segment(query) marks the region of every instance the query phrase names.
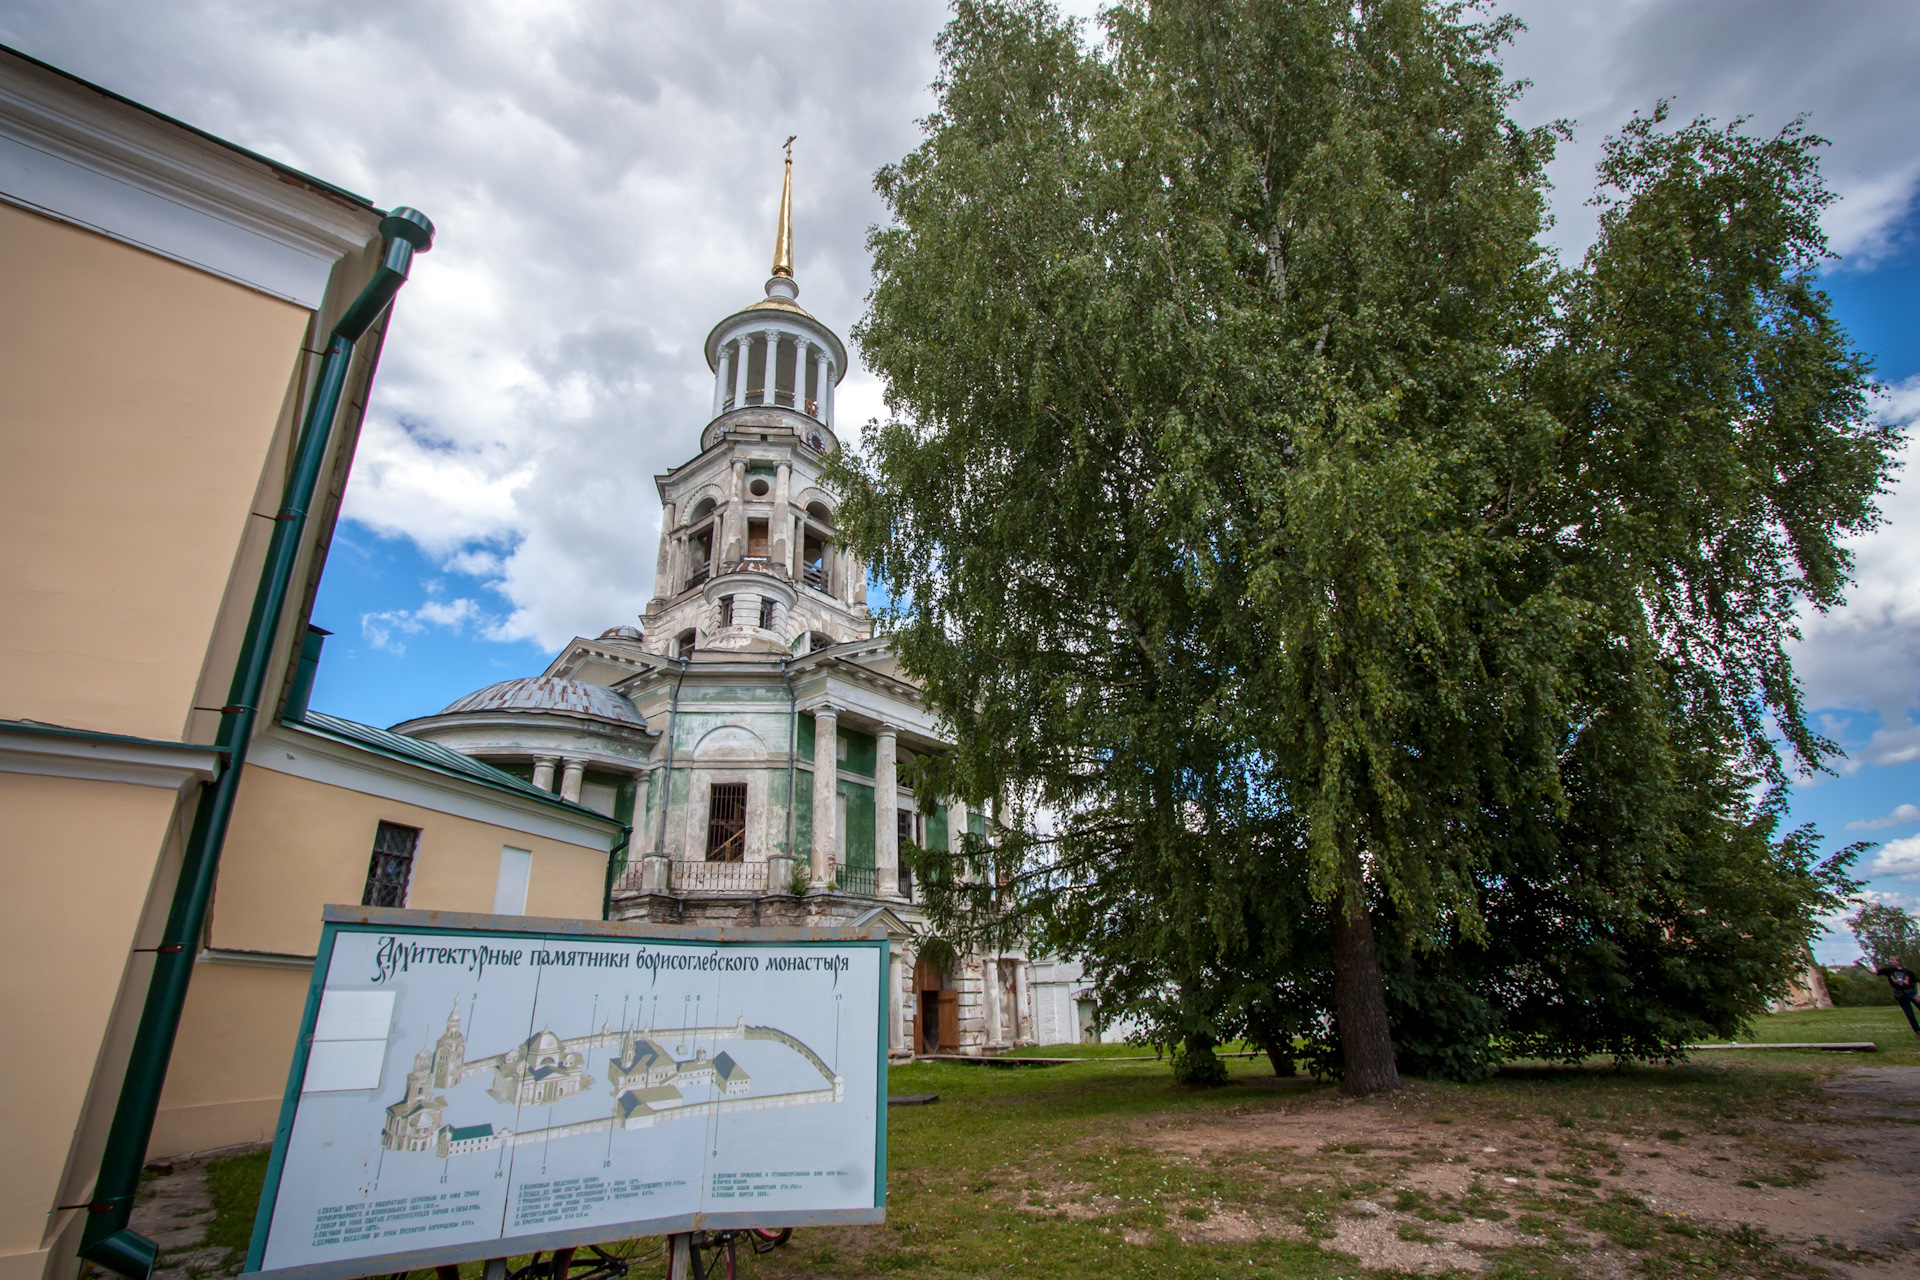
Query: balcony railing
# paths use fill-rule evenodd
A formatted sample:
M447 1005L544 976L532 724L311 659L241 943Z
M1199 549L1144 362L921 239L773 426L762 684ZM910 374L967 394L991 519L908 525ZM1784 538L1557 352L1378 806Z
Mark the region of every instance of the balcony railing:
M765 893L767 885L767 865L763 862L710 862L674 861L671 865L669 885L674 892Z
M803 570L802 579L805 584L824 593L830 593L829 576L824 566L810 566Z
M839 892L853 896L872 897L876 894L876 870L871 867L857 867L849 865L840 865L835 872L835 883Z
M706 581L710 574L709 565L704 561L695 565L688 574L687 585L689 589L700 585Z

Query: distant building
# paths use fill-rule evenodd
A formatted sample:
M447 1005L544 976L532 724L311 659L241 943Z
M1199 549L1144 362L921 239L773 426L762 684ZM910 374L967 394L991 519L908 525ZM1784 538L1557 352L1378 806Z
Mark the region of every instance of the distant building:
M890 1051L994 1053L1037 1040L1025 950L965 955L930 937L898 850L908 843L938 849L988 829L984 816L951 799L922 811L904 780L915 759L951 746L868 614L865 567L839 542L836 495L820 481L823 466L837 448L833 393L849 359L840 336L799 304L791 257L791 166L789 161L772 268L762 298L727 315L707 334L703 349L714 386L696 456L655 479L663 510L654 595L642 620L571 641L542 673L495 683L394 731L450 748L633 825L632 845L613 893L614 917L672 923L830 925L862 920L884 924L892 936Z

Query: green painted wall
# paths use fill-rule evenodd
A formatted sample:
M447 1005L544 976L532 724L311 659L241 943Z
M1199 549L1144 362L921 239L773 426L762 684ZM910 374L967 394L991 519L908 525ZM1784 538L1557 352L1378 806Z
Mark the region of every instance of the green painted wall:
M840 762L840 771L870 778L874 777L877 769L877 742L873 736L843 728L841 732L847 741L848 749L847 758Z
M930 850L945 851L949 850L949 834L948 811L945 806L937 807L934 813L926 817L925 826L926 847Z
M812 818L813 800L810 774L798 774L795 781L796 793L795 799L794 844L795 856L804 861L810 853L812 846Z
M811 762L815 751L815 717L810 713L800 713L798 732L798 757Z
M875 788L843 779L838 784L839 793L846 798L847 828L844 841L845 859L848 866L871 869L875 866Z

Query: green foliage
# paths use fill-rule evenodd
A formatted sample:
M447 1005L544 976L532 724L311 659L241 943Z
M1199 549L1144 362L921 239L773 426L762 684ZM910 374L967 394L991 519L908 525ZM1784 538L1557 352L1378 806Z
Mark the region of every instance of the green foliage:
M1830 996L1836 1008L1858 1008L1896 1005L1897 1001L1891 987L1885 980L1860 967L1845 966L1824 968Z
M1540 248L1555 131L1518 128L1497 55L1512 26L1425 2L1159 3L1110 9L1100 50L1045 4L961 0L939 44L942 72L922 145L876 179L894 220L873 234L875 284L857 336L895 415L831 465L846 536L892 589L885 624L957 745L915 771L920 795L999 803L991 832L911 857L929 912L950 938L1025 935L1086 958L1108 1010L1142 1017L1155 1043L1205 1037L1292 1046L1323 1074L1350 1068L1339 1025L1385 999L1403 1069L1471 1080L1510 1054L1651 1056L1753 1017L1799 963L1818 914L1839 903L1849 854L1820 864L1812 832L1777 830L1786 771L1772 727L1807 768L1833 750L1806 724L1787 650L1798 608L1839 602L1849 564L1840 539L1873 526L1896 438L1866 415L1867 372L1814 284L1824 203L1811 137L1796 125L1769 139L1703 120L1672 128L1663 105L1609 141L1599 174L1600 238L1577 268ZM1385 977L1331 944L1328 911L1361 906Z
M1903 909L1880 903L1863 902L1856 914L1848 918L1847 923L1859 942L1864 954L1874 967L1890 965L1897 959L1905 959L1910 967L1920 963L1920 921Z
M1226 1084L1229 1078L1225 1063L1214 1053L1214 1044L1202 1037L1194 1037L1174 1045L1169 1056L1174 1081L1178 1084L1190 1086L1213 1087Z

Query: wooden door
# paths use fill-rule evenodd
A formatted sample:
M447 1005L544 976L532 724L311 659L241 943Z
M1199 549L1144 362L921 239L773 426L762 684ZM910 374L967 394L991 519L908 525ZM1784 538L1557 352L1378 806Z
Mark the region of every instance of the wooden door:
M959 1044L957 991L941 991L938 995L938 1020L941 1050L947 1052L958 1050Z

